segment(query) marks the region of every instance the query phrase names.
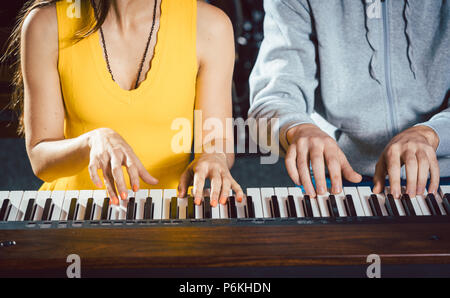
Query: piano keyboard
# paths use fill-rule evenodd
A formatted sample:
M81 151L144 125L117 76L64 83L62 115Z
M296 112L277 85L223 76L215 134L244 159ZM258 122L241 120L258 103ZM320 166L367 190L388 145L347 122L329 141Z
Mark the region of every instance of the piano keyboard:
M176 189L154 190L143 189L136 192L129 191L128 200L122 200L119 206L110 205L110 201L105 190L51 191L0 191L0 222L79 221L150 220L176 220L235 219L318 218L376 217L446 216L450 216L450 185L441 185L437 195L425 193L411 198L405 193L398 199L394 199L386 190L385 194L372 194L370 187L344 187L343 192L336 195L327 194L312 198L302 192L301 188L296 187L254 188L247 188L247 196L239 203L231 193L226 205L210 206L209 191L205 190L204 200L200 206L195 205L192 197L178 199Z

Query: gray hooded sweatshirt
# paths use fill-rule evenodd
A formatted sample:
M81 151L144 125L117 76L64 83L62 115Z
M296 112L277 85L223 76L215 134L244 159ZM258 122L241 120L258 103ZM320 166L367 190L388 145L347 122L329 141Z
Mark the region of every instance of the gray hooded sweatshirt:
M264 39L253 71L250 78L251 99L250 118L279 118L279 127L272 127L272 133L279 134L282 149L287 150L286 131L293 126L304 123L314 123L310 114L316 112L337 128L335 138L355 170L362 174L373 176L378 158L390 140L401 131L418 124L427 125L437 133L440 140L437 152L441 176L450 176L450 105L449 101L450 71L450 3L444 0L265 0Z

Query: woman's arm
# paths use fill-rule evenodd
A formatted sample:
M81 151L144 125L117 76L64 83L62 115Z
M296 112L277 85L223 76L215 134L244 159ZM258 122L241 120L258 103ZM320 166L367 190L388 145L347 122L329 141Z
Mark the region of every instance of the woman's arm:
M26 19L22 30L21 47L22 69L24 81L24 119L27 151L35 175L45 181L52 181L58 178L74 175L89 165L90 178L97 187L102 187L102 182L98 175L98 170L102 170L106 187L114 203L118 204L118 192L124 200L127 195L127 189L122 170L122 166L126 166L130 179L130 184L135 192L139 187L139 176L148 184L156 184L157 180L148 173L131 148L120 135L108 128L102 128L91 131L71 139L64 139L64 106L62 98L58 69L58 38L57 19L55 5L33 10Z
M199 64L196 91L196 102L195 109L202 112L202 139L198 134L194 134L195 144L201 144L202 153L196 153L194 160L183 175L180 182L179 191L179 196L185 196L189 185L193 182L193 192L196 203L200 204L203 193L203 189L206 177L211 180L211 204L215 206L220 197L220 203L225 204L230 188L234 190L239 201L243 198L242 189L231 176L229 171L234 161L234 143L232 122L226 119L232 120L232 100L231 96L232 86L232 79L235 60L235 54L233 28L229 18L220 10L208 4L198 2L197 31L197 53ZM205 137L211 133L204 124L213 119L223 127L222 133L215 136L211 139Z
M60 177L73 175L87 165L89 155L87 135L83 135L74 139L64 140L64 109L57 66L58 60L58 35L56 9L54 5L33 10L26 18L22 29L21 44L21 64L24 83L24 118L26 145L29 158L35 175L45 181L51 181Z

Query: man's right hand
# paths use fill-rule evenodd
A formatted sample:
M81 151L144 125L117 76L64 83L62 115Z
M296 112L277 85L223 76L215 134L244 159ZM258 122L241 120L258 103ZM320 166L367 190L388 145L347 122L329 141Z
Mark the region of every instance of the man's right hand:
M285 162L288 173L291 179L298 185L303 185L306 193L314 198L318 194L323 194L327 192L327 188L325 172L325 166L327 166L331 182L331 193L336 194L342 192L342 177L353 183L358 183L362 181L362 176L353 170L347 159L335 140L328 135L315 125L311 124L301 124L290 128L287 132L287 139L290 144L285 158ZM316 185L316 191L311 180L310 170L311 163Z

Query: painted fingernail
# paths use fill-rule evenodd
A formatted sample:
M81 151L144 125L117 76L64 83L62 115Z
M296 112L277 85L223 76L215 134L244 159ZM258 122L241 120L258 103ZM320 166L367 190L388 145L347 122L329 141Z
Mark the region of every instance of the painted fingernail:
M124 201L127 197L127 194L124 192L121 193L121 197Z
M220 198L220 204L225 205L227 198L223 196Z
M237 196L237 201L240 202L242 202L243 199L240 195L238 198Z
M214 207L218 206L217 205L217 200L211 200L211 205Z
M133 187L133 191L135 192L139 191L137 190L139 189L137 184L134 184Z

